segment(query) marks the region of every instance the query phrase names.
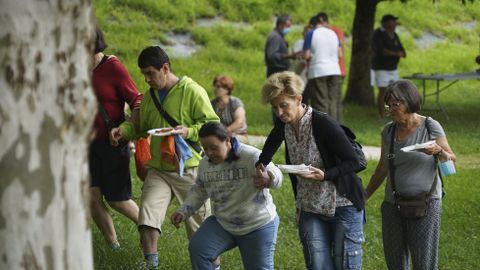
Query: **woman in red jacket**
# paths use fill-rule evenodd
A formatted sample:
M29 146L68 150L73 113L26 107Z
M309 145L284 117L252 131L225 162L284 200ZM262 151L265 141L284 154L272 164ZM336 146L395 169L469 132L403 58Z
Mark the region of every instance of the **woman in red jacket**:
M99 110L95 118L94 127L95 137L89 147L89 167L91 179L90 192L90 206L93 219L108 242L116 249L120 247L115 230L112 219L104 202L104 197L110 207L137 223L138 217L138 206L131 198L131 179L129 167L130 154L127 143L116 146L112 146L109 141L109 130L125 120L124 106L126 102L132 111L132 122L138 120L138 109L143 96L138 90L128 72L118 58L112 55L106 55L102 52L107 47L101 30L97 26L96 31L94 62L92 74L92 85L99 104Z

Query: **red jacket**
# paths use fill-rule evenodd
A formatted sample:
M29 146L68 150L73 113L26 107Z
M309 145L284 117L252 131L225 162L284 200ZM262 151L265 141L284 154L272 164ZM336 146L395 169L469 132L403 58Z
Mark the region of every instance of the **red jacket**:
M127 70L117 57L111 55L106 61L102 62L93 70L92 81L92 85L98 101L100 104L106 111L111 120L117 125L121 123L125 120L124 107L126 102L132 110L138 108L143 97L143 96L138 90ZM94 141L108 141L109 137L105 123L99 112L98 112L95 118L94 125L93 127L96 133Z

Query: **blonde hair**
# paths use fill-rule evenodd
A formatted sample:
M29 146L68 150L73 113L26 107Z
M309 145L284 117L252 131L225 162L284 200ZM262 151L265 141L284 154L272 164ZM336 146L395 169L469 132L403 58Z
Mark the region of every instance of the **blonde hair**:
M304 88L304 83L302 79L298 75L293 72L289 71L283 71L285 72L275 73L268 77L263 86L262 91L262 102L265 104L269 103L278 96L283 95L293 97L302 95Z

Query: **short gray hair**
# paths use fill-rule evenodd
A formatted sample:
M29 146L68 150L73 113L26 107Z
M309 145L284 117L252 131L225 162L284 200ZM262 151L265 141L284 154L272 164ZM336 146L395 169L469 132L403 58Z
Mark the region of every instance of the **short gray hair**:
M394 82L390 84L387 88L384 96L384 100L385 104L392 100L396 100L401 101L405 104L408 113L416 113L421 109L422 99L415 84L411 80L402 79Z

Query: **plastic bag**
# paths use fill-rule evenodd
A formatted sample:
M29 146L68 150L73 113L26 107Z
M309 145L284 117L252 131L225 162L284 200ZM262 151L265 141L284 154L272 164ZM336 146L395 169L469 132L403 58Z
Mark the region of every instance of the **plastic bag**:
M144 181L146 177L147 173L147 165L150 159L151 159L150 146L150 138L141 138L136 141L135 162L137 175L141 181Z
M171 135L163 137L162 141L160 145L161 157L162 161L174 165L177 171L178 171L179 165L179 160L177 155L176 150L174 135Z

